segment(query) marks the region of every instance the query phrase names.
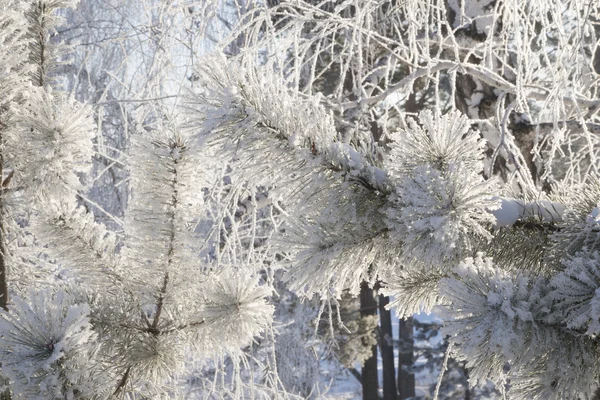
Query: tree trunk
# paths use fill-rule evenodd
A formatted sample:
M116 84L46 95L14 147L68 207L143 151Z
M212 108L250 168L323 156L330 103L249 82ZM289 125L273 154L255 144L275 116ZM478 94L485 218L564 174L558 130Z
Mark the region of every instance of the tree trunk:
M413 327L412 318L407 318L409 319L399 321L399 365L397 379L399 398L401 400L407 399L415 396L415 375L409 371L413 364L413 349L414 345L413 336Z
M2 200L0 197L0 307L6 311L8 311L8 295L7 272L7 253L5 237L5 233L6 231L1 219L3 218L3 214L1 210L2 206Z
M393 337L391 316L391 312L384 307L389 303L389 297L379 294L380 335L379 340L382 357L383 371L383 400L397 400L396 381L395 377L394 354Z
M8 288L7 277L7 252L5 236L6 231L4 221L4 190L7 185L10 178L4 179L4 160L2 152L0 152L0 307L6 311L8 311ZM0 393L0 400L11 400L11 394L10 389L6 389L4 392ZM2 129L3 125L0 120L0 143L3 143ZM0 377L0 381L4 384L8 384L7 379Z
M370 358L365 361L362 367L362 378L363 400L379 400L378 389L377 351L377 344L372 347L372 354ZM377 315L377 302L374 296L374 290L368 286L367 282L363 281L361 285L360 299L361 317Z
M12 399L10 389L6 389L4 392L0 393L0 400L10 400ZM4 383L6 384L8 383L5 378L3 378L1 379L5 381Z
M412 316L404 320L399 320L399 338L397 383L398 399L401 400L413 397L415 396L415 375L408 372L413 367L413 351L414 345ZM409 96L405 104L405 111L411 113L417 113L423 108L417 103L415 94L418 90L413 90ZM416 81L413 85L417 85Z
M10 180L10 176L4 181L4 158L2 152L0 152L0 307L7 311L8 311L8 294L7 271L7 252L5 235L6 233L6 229L4 221L5 216L4 213L4 190ZM3 147L3 141L2 129L3 125L0 121L0 143Z
M467 368L466 367L466 362L462 367L464 372L465 382L465 393L464 400L471 400L471 394L469 384L469 373Z

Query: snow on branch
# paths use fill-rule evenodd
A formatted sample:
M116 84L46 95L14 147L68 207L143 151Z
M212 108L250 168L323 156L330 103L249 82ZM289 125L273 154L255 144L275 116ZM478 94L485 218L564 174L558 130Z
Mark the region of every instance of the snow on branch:
M555 302L553 316L556 322L565 323L568 328L584 331L587 336L597 337L600 332L600 283L600 255L596 252L587 252L583 251L568 258L564 263L565 270L552 278L551 283L553 290L551 296Z
M516 199L495 197L500 203L500 207L490 211L496 219L495 227L499 228L512 226L518 221L525 221L530 220L542 223L554 223L561 222L567 206L560 203L543 200L532 202L527 202L523 200Z
M377 272L387 266L393 256L390 247L394 245L384 230L372 237L365 237L364 233L357 232L354 238L352 232L337 232L333 229L328 232L321 226L309 226L315 230L307 232L303 238L295 237L282 239L281 244L282 249L287 248L293 255L289 268L284 277L289 283L291 289L309 298L316 293L323 299L340 296L343 291L347 289L354 295L358 295L360 288L358 283L365 281L375 283ZM303 239L300 243L297 239Z
M553 95L550 89L547 89L538 85L532 85L523 88L519 88L494 71L479 65L449 61L440 61L432 65L425 67L415 69L415 71L398 82L389 86L386 90L374 96L360 99L343 103L342 108L348 109L372 106L380 103L384 101L393 94L403 90L407 90L407 94L415 80L424 77L430 76L441 71L447 71L451 72L456 71L467 74L493 87L499 91L519 95L540 101L548 101L553 99ZM594 109L600 106L600 100L592 99L581 96L570 96L566 95L560 99L566 104L583 106L589 109Z
M591 340L581 337L580 333L567 329L551 317L553 308L563 306L568 308L572 301L556 296L547 278L518 274L514 276L499 269L491 258L486 258L480 253L459 263L450 276L441 280L440 291L446 300L441 317L446 321L444 329L457 352L456 356L467 361L472 385L491 379L497 385L511 384L511 393L519 398L546 399L576 398L599 373L598 351Z
M90 285L111 286L121 283L122 279L117 270L116 249L116 236L102 225L95 222L93 214L89 213L82 207L77 207L74 200L49 205L40 214L33 217L31 223L31 228L39 240L48 244L47 252L60 262L63 267L76 271L76 276Z
M77 174L89 172L93 155L92 141L95 136L95 126L93 122L90 109L74 99L50 90L32 88L27 100L22 106L14 108L13 125L6 136L5 159L14 171L13 186L25 191L27 196L44 200L67 198L73 197L76 191L84 188Z
M388 309L393 309L398 317L406 319L415 314L423 312L430 313L434 310L434 307L444 303L443 296L439 291L439 283L442 279L447 277L448 272L435 267L422 263L406 264L382 277L385 282L382 292L384 295L389 296L394 299L385 307Z
M389 265L394 256L395 239L391 238L383 220L384 216L380 211L387 203L385 198L362 185L355 185L337 177L324 182L322 186L315 186L313 180L306 190L305 200L298 204L291 204L292 210L284 219L283 229L273 239L274 249L287 257L284 265L289 267L283 277L295 291L307 297L317 294L322 298L337 297L346 289L357 295L360 289L360 283L364 280L374 283L379 272ZM322 190L326 183L328 190Z
M28 7L25 7L24 15L27 22L27 30L29 65L34 67L31 76L31 80L33 84L39 87L48 86L49 80L53 71L57 68L60 56L64 55L66 47L50 40L51 36L54 32L56 28L63 20L56 11L61 8L74 7L78 0L37 0L39 1L29 2Z
M261 152L270 165L277 165L276 141L284 141L307 162L314 164L315 168L324 167L340 172L376 190L385 191L387 180L386 173L374 164L375 154L362 154L350 144L341 140L335 128L332 114L321 105L319 96L306 97L290 90L272 70L269 65L254 69L246 69L234 62L218 59L206 60L198 74L203 82L202 89L193 95L188 104L192 121L197 125L199 118L208 143L220 146L234 154L243 152L250 153L256 141L272 143L271 150ZM264 163L259 163L256 173L259 178L264 174ZM248 162L244 167L250 167L256 164Z
M16 398L40 400L55 398L71 399L81 395L93 397L106 393L111 383L98 374L93 363L97 345L97 337L91 326L89 318L90 309L87 305L76 302L74 298L64 291L53 293L50 289L39 292L30 291L27 301L17 298L13 299L10 312L2 312L0 316L0 334L2 338L0 345L0 355L3 359L1 370L4 377L9 378Z
M23 40L26 33L26 23L23 14L27 5L24 1L10 1L3 1L0 5L0 25L3 27L0 31L0 68L3 72L0 82L0 104L2 107L2 114L11 102L15 100L15 97L22 95L21 90L29 85L29 74L33 70L32 66L26 63L27 57L27 43ZM6 123L6 116L2 115L0 119L0 128Z
M408 127L394 133L388 165L396 189L389 198L391 203L386 209L386 222L393 236L402 244L402 252L404 256L431 262L459 257L472 249L472 237L478 237L488 240L492 237L489 230L495 221L490 211L498 208L498 201L491 197L498 190L495 180L484 180L482 175L484 143L477 132L471 128L468 118L457 112L436 116L428 110L419 114L418 122L409 118Z
M195 222L203 212L202 154L196 146L197 142L173 128L166 127L156 131L132 137L129 161L131 170L131 197L125 217L125 230L126 240L122 255L122 263L130 278L139 283L141 292L147 292L150 303L154 303L154 294L164 286L164 278L168 275L168 297L176 296L183 299L193 286L190 282L199 281L198 275L201 271L196 266L200 245L191 230ZM150 265L156 266L151 270Z
M202 334L214 340L219 337L219 349L234 353L239 349L250 344L255 336L266 329L272 322L274 310L273 305L267 303L266 298L271 294L269 288L265 284L260 285L257 277L251 274L248 270L240 271L239 266L232 266L221 269L220 273L211 274L205 285L204 295L206 301L202 312L204 319L204 324Z

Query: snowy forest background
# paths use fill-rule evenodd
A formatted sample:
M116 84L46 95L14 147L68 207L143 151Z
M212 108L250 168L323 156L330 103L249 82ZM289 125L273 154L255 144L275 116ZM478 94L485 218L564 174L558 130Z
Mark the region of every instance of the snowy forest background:
M0 308L0 369L4 399L475 399L600 399L600 188L598 155L600 134L600 3L587 0L0 0Z

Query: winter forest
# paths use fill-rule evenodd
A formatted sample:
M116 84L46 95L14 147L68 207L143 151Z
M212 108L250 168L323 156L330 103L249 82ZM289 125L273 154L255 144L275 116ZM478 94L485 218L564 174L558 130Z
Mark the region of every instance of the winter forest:
M153 399L359 400L452 399L600 399L600 2L595 0L0 0L0 399L50 400Z

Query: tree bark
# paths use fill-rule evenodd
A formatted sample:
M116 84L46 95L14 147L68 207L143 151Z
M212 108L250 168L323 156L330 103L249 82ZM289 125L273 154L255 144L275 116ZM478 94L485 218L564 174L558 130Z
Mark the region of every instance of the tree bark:
M399 338L397 383L398 399L401 400L413 397L415 396L415 375L408 372L413 367L413 351L414 345L412 316L404 320L399 320ZM422 107L417 103L415 94L418 90L413 90L409 96L405 104L405 112L414 113L421 111ZM414 85L418 85L415 81Z
M4 221L5 217L4 208L4 191L10 180L10 175L5 181L4 176L4 159L2 151L0 151L0 307L7 311L8 299L7 267L7 252L5 235L6 233L6 227ZM3 139L2 131L3 125L0 120L0 144L3 148L4 137Z
M8 311L8 293L7 270L7 252L5 236L6 232L6 228L4 222L5 215L4 212L4 190L10 180L10 176L4 181L4 160L2 151L0 151L0 307L6 311ZM4 392L0 393L0 400L11 400L11 394L10 389L6 389ZM3 125L0 120L0 144L3 148L3 137L2 133ZM7 384L7 379L1 377L0 380L2 383Z
M0 400L11 400L12 398L11 394L10 389L6 389L4 392L0 393ZM5 384L9 383L5 381L7 381L5 378L1 378L6 382L4 382Z
M592 398L592 400L600 400L600 387L599 387L594 394Z
M5 233L6 231L3 223L0 220L0 307L6 311L8 311L8 295L7 272L7 253L5 237ZM3 218L2 212L0 210L0 219ZM0 198L0 209L2 206Z
M414 374L409 372L409 368L411 368L413 364L413 349L414 345L413 334L413 327L412 318L407 318L409 319L399 321L399 365L397 377L399 399L402 400L410 398L415 396L415 378Z
M464 400L471 400L471 394L469 384L469 372L467 368L466 367L466 362L462 367L464 372L465 382L465 393Z
M393 337L391 316L391 312L384 307L389 303L389 297L379 294L379 313L380 317L379 342L382 356L383 372L383 400L397 400L397 395L395 374Z
M370 358L365 361L362 367L362 378L363 400L379 400L378 387L377 353L377 344L372 347L372 353ZM377 315L377 302L374 296L374 290L370 288L367 282L363 281L361 284L360 301L361 313L361 317Z

